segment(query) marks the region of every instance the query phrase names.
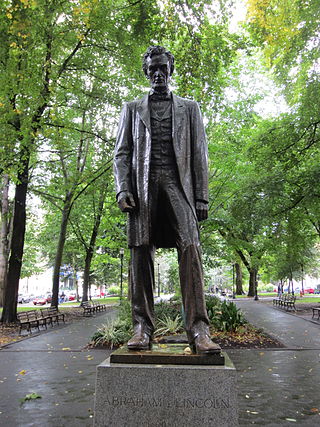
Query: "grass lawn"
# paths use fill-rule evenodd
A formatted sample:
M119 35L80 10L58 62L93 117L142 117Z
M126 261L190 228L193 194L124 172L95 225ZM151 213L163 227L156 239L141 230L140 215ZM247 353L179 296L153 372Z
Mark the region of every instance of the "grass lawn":
M320 295L316 295L318 296L309 296L307 297L305 296L296 300L296 304L302 303L300 304L309 303L320 303Z
M258 297L272 297L277 296L277 293L273 292L258 292ZM246 298L248 297L247 294L243 294L245 295L236 295L236 298ZM254 297L249 297L252 298Z
M266 296L270 297L270 296L272 297L277 296L277 292L258 292L258 296L262 296L260 297Z
M91 300L98 303L109 304L115 304L119 302L119 297L108 297L104 298L94 298ZM38 306L40 305L32 306L19 306L18 304L17 308L17 312L35 310L40 310L41 308L45 308L49 306L50 305ZM79 302L73 301L71 302L59 304L59 309L69 308L74 307L79 307ZM2 308L0 308L0 315L2 312Z
M97 298L92 298L92 301L97 303L108 304L114 304L118 302L119 302L119 297L117 296L113 297ZM64 306L68 307L73 306L79 306L80 304L79 302L75 301L70 301L72 302L63 303L59 305L59 308L63 308Z

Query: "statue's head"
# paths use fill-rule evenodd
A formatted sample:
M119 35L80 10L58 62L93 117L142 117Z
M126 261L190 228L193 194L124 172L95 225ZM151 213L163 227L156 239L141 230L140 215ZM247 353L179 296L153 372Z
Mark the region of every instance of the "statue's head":
M174 70L174 56L167 50L161 46L150 46L144 55L143 62L143 68L144 72L149 80L152 88L156 91L163 91L168 89L168 84L171 76Z

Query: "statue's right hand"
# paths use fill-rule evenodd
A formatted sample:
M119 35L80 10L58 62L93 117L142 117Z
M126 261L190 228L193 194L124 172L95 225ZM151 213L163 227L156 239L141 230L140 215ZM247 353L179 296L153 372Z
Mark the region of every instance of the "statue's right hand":
M136 209L136 205L132 194L128 192L124 192L119 195L118 204L118 205L122 212L131 212L135 210Z

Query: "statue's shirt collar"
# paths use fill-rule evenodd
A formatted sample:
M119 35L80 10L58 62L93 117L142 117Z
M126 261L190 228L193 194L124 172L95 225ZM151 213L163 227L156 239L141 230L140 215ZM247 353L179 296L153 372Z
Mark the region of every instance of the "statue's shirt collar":
M156 92L155 91L151 89L149 93L149 97L151 101L165 101L170 100L172 99L172 95L170 90L166 91L162 93Z

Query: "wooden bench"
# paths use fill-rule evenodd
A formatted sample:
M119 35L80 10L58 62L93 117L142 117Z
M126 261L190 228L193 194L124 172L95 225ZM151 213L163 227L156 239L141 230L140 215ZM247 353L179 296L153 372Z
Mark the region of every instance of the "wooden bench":
M55 307L50 307L46 310L48 310L48 316L50 316L51 317L53 322L56 322L59 326L59 320L62 320L65 324L65 317L64 313L59 312L57 308Z
M95 312L96 311L94 307L91 305L89 301L83 301L82 303L81 301L80 307L84 309L83 314L85 316L92 316Z
M278 296L279 297L273 299L273 305L280 305L281 300L282 302L282 296L284 295L282 295Z
M20 327L19 334L21 334L22 328L25 327L27 328L28 332L32 333L32 328L35 327L40 331L40 325L43 326L47 327L46 324L46 319L42 318L41 314L40 312L39 314L37 310L29 310L31 311L21 312L17 313L17 319L19 323Z
M91 300L90 302L95 311L98 312L102 311L107 309L107 305L99 302L97 301L93 301Z
M273 299L273 305L275 305L281 307L282 307L287 299L288 295L289 294L282 294L276 298Z
M45 318L46 323L52 324L51 325L53 328L53 317L49 312L49 308L42 308L41 310L40 308L41 315L44 320Z
M20 328L19 333L20 334L21 334L22 328L25 327L26 327L29 332L31 332L31 324L28 318L27 312L21 312L17 313L17 319L19 323Z
M312 317L313 319L317 313L318 316L317 320L319 320L320 316L320 307L312 307L313 314Z
M295 304L296 298L297 297L291 294L282 294L280 297L273 299L273 305L275 305L281 308L285 308L288 312L289 309L293 309L296 310Z
M99 301L99 304L101 308L101 310L105 310L106 312L107 308L107 304L105 303L100 303Z

